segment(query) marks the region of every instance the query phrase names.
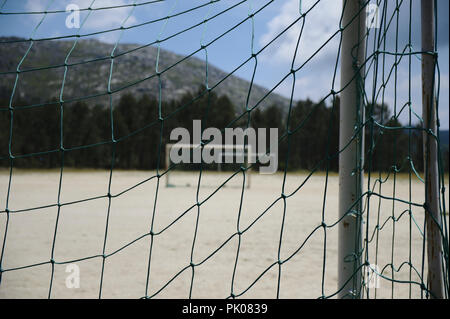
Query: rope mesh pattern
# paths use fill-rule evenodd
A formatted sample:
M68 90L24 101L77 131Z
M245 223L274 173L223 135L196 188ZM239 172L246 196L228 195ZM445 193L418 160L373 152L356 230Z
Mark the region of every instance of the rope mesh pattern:
M154 298L181 274L191 271L190 294L191 298L196 270L234 239L238 239L230 291L228 298L236 298L242 296L249 290L272 268L278 269L277 296L280 297L280 281L283 265L297 255L316 232L323 232L322 294L319 298L334 298L343 288L338 286L333 294L326 294L324 287L326 267L327 231L341 223L342 217L331 224L325 224L326 203L330 161L336 159L345 148L334 154L329 147L323 157L300 184L289 194L285 189L292 136L298 135L314 110L299 125L293 125L290 120L294 99L296 79L326 44L339 38L339 50L342 42L342 33L349 25L342 25L342 17L335 31L312 56L299 66L294 65L303 35L307 32L305 22L321 0L317 1L305 11L300 0L297 18L263 47L255 51L255 18L277 0L265 1L255 9L255 1L244 0L231 5L224 10L182 30L164 37L162 35L167 25L177 16L187 15L202 8L213 6L221 0L206 1L202 4L183 11L176 10L179 1L175 1L170 13L166 16L129 26L125 26L132 13L161 1L133 1L125 5L98 7L93 0L89 7L79 9L87 12L78 32L71 35L47 38L35 38L36 34L45 19L51 14L64 13L64 10L48 10L54 4L54 0L48 1L45 11L9 12L4 9L9 1L5 0L0 5L0 19L9 15L42 15L28 39L13 39L0 43L4 45L20 42L27 43L28 48L14 71L1 72L0 76L15 75L15 80L8 106L1 106L0 111L9 113L10 126L7 133L4 127L1 134L9 134L9 156L0 159L9 161L9 177L8 192L1 211L6 217L0 261L0 280L4 273L48 264L52 268L47 297L52 298L55 265L66 264L92 259L102 259L101 277L99 281L99 295L101 299L104 280L105 261L145 237L150 238L147 278L142 298ZM355 134L353 140L359 138L364 129L369 132L370 146L364 151L367 178L364 182L364 189L354 206L361 205L361 211L356 212L365 222L362 235L364 246L355 254L363 259L362 265L355 270L354 276L363 271L363 265L377 264L379 235L390 222L393 226L391 262L382 267L378 274L384 281L392 283L392 297L395 285L409 285L409 297L414 289L420 289L422 298L430 298L425 271L425 226L418 224L412 211L413 206L426 209L424 204L413 200L411 189L413 176L422 179L412 159L411 141L415 137L414 132L425 132L439 141L439 135L419 127L413 126L413 122L422 119L413 109L411 99L412 90L411 67L412 59L420 59L422 54L431 54L437 59L437 52L423 52L413 49L412 42L413 9L416 4L411 0L396 0L395 10L388 14L388 1L377 0L380 11L380 28L367 30L365 59L360 67L365 69L363 77L357 78L360 87L363 107L380 102L384 105L385 91L392 86L396 91L400 81L407 82L409 89L408 101L401 105L395 96L393 119L407 114L408 123L399 127L391 127L377 120L371 107L355 126ZM280 135L279 142L285 142L288 146L283 174L283 183L278 197L246 228L240 226L241 209L244 199L246 179L253 164L245 165L230 174L226 181L202 201L199 196L203 167L199 169L196 197L192 204L167 226L157 232L153 222L158 212L156 208L161 179L178 165L172 164L167 170L159 166L164 148L162 135L165 122L181 110L190 108L195 101L209 95L225 80L253 61L254 67L247 96L246 108L226 127L231 127L238 121L245 119L249 128L254 110L258 109L264 100L285 82L292 80L289 109L286 114L286 126ZM104 234L102 254L94 255L75 260L60 261L55 253L61 207L101 199L108 199L108 208ZM11 215L44 209L52 207L58 208L52 243L52 249L48 260L15 268L3 268L5 247L8 243L8 227ZM42 206L16 210L9 205L13 170L16 159L45 155L51 153L60 153L60 172L57 202ZM237 175L242 175L243 179L236 231L203 260L195 262L193 258L202 205ZM235 290L235 277L240 255L241 240L252 227L274 206L280 202L284 205L278 245L278 256L248 287L241 291ZM76 150L100 147L108 144L112 148L108 190L106 194L70 202L61 202L61 187L65 165L65 155ZM110 211L113 200L143 184L156 180L156 190L152 212L152 221L148 232L114 251L107 253L106 247L108 236ZM160 131L157 166L155 175L116 194L110 190L118 143L125 143L139 132L151 127L158 127ZM326 167L321 222L306 237L305 241L286 259L281 258L287 203L291 197L296 196L311 177L322 167ZM197 214L190 258L186 265L154 293L149 294L153 244L156 239L190 211ZM91 99L100 96L109 97L111 136L107 141L71 148L65 147L63 115L67 103ZM17 154L12 153L14 116L17 110L45 107L57 104L60 112L60 147L37 153ZM158 118L151 121L144 127L124 137L117 137L114 130L113 97L126 89L152 79L158 79L159 98ZM162 75L196 54L203 52L206 60L205 90L172 113L165 116L162 107ZM250 104L250 97L261 54L273 45L275 41L296 25L301 25L290 69L286 70L284 76L256 103ZM234 8L248 6L248 15L235 25L207 43L201 38L199 48L176 63L166 68L161 68L159 61L161 45L194 28L203 27L205 32L212 26L217 18ZM245 23L251 23L251 49L246 59L223 79L211 87L208 80L208 50L214 43ZM23 73L62 68L64 72L58 101L18 106L12 104ZM68 99L63 99L67 73L78 65L94 63L99 61L109 61L110 66L107 90L101 93ZM153 45L158 48L154 73L122 87L112 89L113 72L116 58ZM393 157L391 170L385 179L381 171L371 171L371 161L377 142L386 131L400 131L408 133L409 152L401 167L396 166L397 159ZM35 43L41 41L73 39L73 46L67 54L64 64L25 69L21 68ZM92 59L69 63L69 59L80 39L115 32L121 32L109 55ZM131 10L120 26L110 29L89 33L82 33L83 27L93 11L110 10L127 7ZM159 22L163 22L158 40L116 54L117 48L122 36L127 30L135 29ZM445 215L446 210L443 163L439 162L441 191L440 212L443 223L440 230L443 240L445 295L448 299L448 228ZM394 247L395 225L401 218L409 218L410 231L409 249L409 260L396 260ZM411 231L413 227L419 230L423 238L422 264L413 264L411 257ZM409 178L409 199L404 199L396 196L396 183L399 172L407 170ZM335 101L342 89L337 81L340 57L337 53L330 92L320 102L332 99L334 109ZM399 29L400 13L409 15L409 41L403 48L399 44ZM385 220L380 220L380 204L375 212L369 210L370 201L392 201L392 215ZM356 297L376 298L376 293L362 280L360 289L362 294ZM387 50L387 31L396 33L395 51ZM398 68L401 63L409 65L408 79L399 79ZM409 268L409 281L399 280L394 276L404 267ZM394 184L391 196L382 195L382 188L388 181ZM398 215L395 208L400 202L410 207ZM377 225L368 223L369 214L378 214ZM369 246L375 242L375 261L369 257ZM437 65L437 96L439 96L439 65ZM332 132L329 128L327 136L329 145ZM387 57L394 57L394 63L389 64ZM352 206L346 214L355 214ZM202 120L207 121L207 109ZM413 274L418 276L419 281L413 280ZM362 1L367 6L371 1ZM201 147L210 142L203 141Z

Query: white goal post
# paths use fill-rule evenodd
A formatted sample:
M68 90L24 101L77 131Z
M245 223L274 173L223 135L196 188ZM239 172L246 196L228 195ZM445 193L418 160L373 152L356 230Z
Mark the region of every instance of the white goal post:
M210 143L203 146L203 150L204 149L210 150L215 149L221 150L215 154L217 156L213 163L217 164L217 171L221 172L222 168L222 164L235 164L240 163L235 161L223 161L224 157L225 159L236 158L237 156L241 156L244 158L243 163L251 163L249 157L253 154L251 145L233 144L214 144ZM171 164L170 153L172 148L181 149L194 149L202 147L200 144L195 144L169 143L166 144L165 157L165 169L169 170ZM246 187L250 189L251 179L251 166L246 171ZM166 187L173 186L169 180L170 171L166 172Z

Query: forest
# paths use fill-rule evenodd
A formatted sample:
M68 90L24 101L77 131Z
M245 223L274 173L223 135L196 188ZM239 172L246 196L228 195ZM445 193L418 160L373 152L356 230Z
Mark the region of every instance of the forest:
M186 93L180 100L160 103L157 99L145 95L137 98L129 94L121 97L118 103L92 105L85 101L60 104L56 98L52 104L28 106L35 102L22 99L14 104L26 106L8 110L9 101L5 94L0 96L0 167L9 167L12 163L13 167L43 168L71 167L78 168L111 168L148 170L165 167L165 143L175 143L169 140L171 129L185 126L191 133L193 120L201 118L203 127L215 127L221 129L228 127L278 128L280 140L278 154L278 170L338 170L339 118L340 101L338 95L329 106L325 102L317 103L310 100L299 101L292 105L290 112L274 105L261 109L257 107L249 111L239 111L227 96L219 96L213 91L200 87L195 94ZM393 116L387 105L366 105L366 114L365 129L365 170L408 172L411 162L416 171L423 171L422 132L419 126L408 130ZM443 151L443 164L448 173L449 155L447 146Z

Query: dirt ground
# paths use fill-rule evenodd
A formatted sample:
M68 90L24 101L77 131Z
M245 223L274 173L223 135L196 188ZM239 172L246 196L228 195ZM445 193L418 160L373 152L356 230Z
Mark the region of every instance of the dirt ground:
M306 173L289 173L286 178L285 194L289 195L284 203L282 197L283 174L265 175L251 174L250 186L242 192L243 176L240 172L216 192L217 187L230 177L229 173L208 172L204 174L197 194L198 174L182 172L171 173L170 182L177 187L166 187L166 177L151 179L155 171L114 171L111 180L111 201L108 197L109 171L93 170L65 170L61 182L59 220L58 216L59 170L13 170L8 206L9 222L5 211L8 189L9 171L3 170L0 174L0 241L4 247L2 267L4 271L0 288L0 298L47 298L51 282L51 298L98 298L101 285L103 298L140 298L147 295L157 298L188 298L192 286L192 298L227 298L232 292L244 298L276 298L279 277L279 298L315 298L334 294L337 289L337 226L326 228L326 242L324 228L320 227L323 213L325 223L330 226L338 220L338 178L335 173L328 177L327 191L324 199L326 177L324 173L315 174L293 194L307 177ZM365 227L369 228L369 260L383 271L384 276L400 281L409 281L410 271L408 264L411 249L411 262L417 271L412 270L411 281L420 282L423 259L423 209L412 206L412 220L406 212L407 204L373 196L365 210ZM424 186L417 178L412 178L410 194L408 176L397 176L394 189L393 176L381 186L381 195L419 203L424 202ZM378 289L370 289L370 297L395 298L421 297L418 284L396 283L381 278ZM72 274L65 269L75 263L79 268L80 288L66 288L66 277ZM146 289L151 239L153 234L153 240L148 285ZM101 284L103 246L105 256L103 280ZM282 262L281 268L277 263L279 248ZM51 261L53 243L54 275ZM8 223L6 243L3 238ZM380 192L378 182L373 191ZM396 271L392 274L391 261ZM398 220L393 223L392 214ZM449 201L446 193L447 211ZM237 258L236 271L232 280ZM194 267L190 267L191 257ZM239 240L238 230L242 232Z

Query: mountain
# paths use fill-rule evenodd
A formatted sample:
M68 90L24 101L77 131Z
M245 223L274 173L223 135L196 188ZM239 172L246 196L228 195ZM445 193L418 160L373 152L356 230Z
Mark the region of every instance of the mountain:
M38 103L48 102L52 98L59 98L64 76L64 62L75 41L36 41L21 65L15 95L28 101L32 99ZM114 46L94 39L84 39L78 41L67 62L69 66L65 77L63 99L67 100L107 93L111 62L110 56ZM158 51L158 47L152 46L136 49L140 45L132 44L119 44L114 53L114 63L111 78L111 90L123 89L112 95L115 102L125 93L130 93L138 97L144 94L157 97L159 93L159 81L157 76L146 79L155 73ZM159 71L169 69L161 74L162 97L164 101L179 99L182 95L188 92L195 93L205 82L206 62L196 57L190 57L185 60L183 56L161 49L159 53ZM11 72L13 73L0 75L0 94L9 97L15 82L17 66L29 47L30 41L1 43L6 41L23 40L18 38L0 36L0 73ZM213 90L219 95L227 95L238 109L244 108L250 83L232 74ZM227 73L209 63L208 68L208 82L210 87L227 77ZM273 104L283 108L289 105L289 100L272 92L261 104L261 109ZM258 85L253 84L250 99L251 107L269 91ZM106 95L93 103L105 104L108 100ZM45 68L53 65L62 65L58 68ZM40 69L35 71L25 72L31 69ZM88 63L82 61L94 60Z

